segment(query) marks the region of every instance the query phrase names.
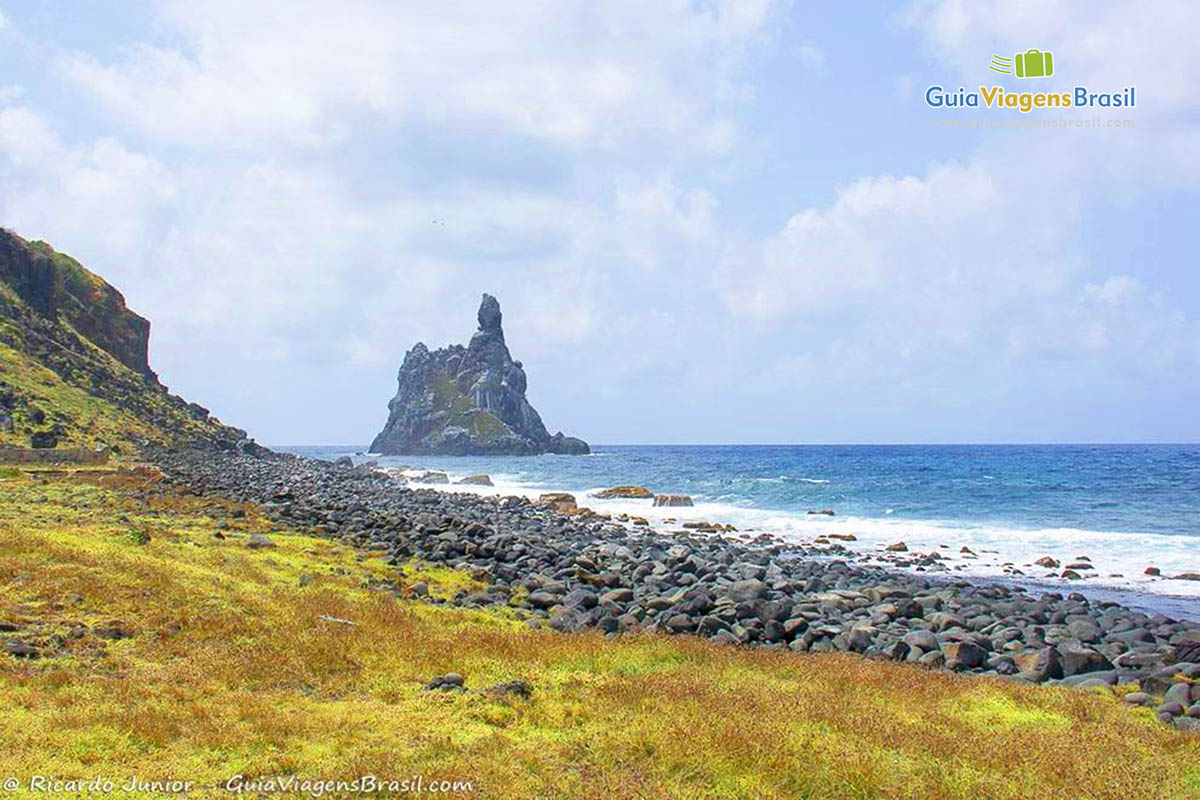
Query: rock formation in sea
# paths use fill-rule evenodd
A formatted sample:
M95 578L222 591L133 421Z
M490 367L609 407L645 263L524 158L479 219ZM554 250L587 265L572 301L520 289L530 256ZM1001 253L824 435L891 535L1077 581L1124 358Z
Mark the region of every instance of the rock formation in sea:
M484 293L477 317L479 327L466 347L455 345L432 351L419 342L406 354L398 375L398 391L390 403L387 423L371 445L370 451L385 454L492 455L585 454L591 451L585 441L559 433L550 436L539 415L525 397L527 380L521 362L513 360L505 343L500 305L494 297Z

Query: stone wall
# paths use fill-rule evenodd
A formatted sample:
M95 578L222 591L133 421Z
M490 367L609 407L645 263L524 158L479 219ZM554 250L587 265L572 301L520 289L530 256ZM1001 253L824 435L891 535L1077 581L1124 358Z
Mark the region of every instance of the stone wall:
M90 466L108 464L110 457L110 451L106 449L92 450L81 448L47 449L30 449L18 447L0 447L0 464L35 465L86 465Z

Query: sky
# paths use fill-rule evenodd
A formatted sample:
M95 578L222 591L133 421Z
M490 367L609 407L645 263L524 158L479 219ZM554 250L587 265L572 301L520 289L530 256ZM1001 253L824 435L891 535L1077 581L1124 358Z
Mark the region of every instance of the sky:
M1194 242L1200 199L1200 52L1193 46L1200 10L1194 3L980 2L919 0L850 13L827 4L756 0L555 2L85 2L0 1L0 225L69 253L122 290L132 308L152 320L151 363L168 386L268 444L366 444L382 427L404 353L418 340L434 347L470 339L481 292L500 299L509 349L526 366L530 399L549 427L599 443L1200 442L1200 284ZM929 108L928 86L1060 92L1137 90L1135 108L1019 111ZM1055 75L1032 80L988 71L989 59L1033 48L1054 53ZM935 122L1100 118L1098 127L974 128Z

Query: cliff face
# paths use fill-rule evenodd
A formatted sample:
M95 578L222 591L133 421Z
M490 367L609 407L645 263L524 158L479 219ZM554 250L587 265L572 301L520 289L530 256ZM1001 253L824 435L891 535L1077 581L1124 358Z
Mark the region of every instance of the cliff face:
M121 293L69 256L57 252L49 245L41 241L29 242L6 230L0 228L0 277L25 304L45 319L51 321L64 320L83 336L132 370L152 380L157 378L148 366L149 321L128 309Z
M384 454L527 455L544 453L585 454L591 451L585 441L558 433L552 437L525 396L527 380L521 363L512 359L504 340L500 305L492 295L484 294L477 316L479 326L467 347L456 345L433 351L419 342L406 355L398 374L398 392L388 405L389 415L386 425L371 445L371 451Z
M122 293L72 259L42 242L31 242L0 228L0 444L42 447L69 446L133 448L145 443L200 444L262 452L242 431L219 423L205 409L169 393L151 369L148 360L150 322L127 308Z

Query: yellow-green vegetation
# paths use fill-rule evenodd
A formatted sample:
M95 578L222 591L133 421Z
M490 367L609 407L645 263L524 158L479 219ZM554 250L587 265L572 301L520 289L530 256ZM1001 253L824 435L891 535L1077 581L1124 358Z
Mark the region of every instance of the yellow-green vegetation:
M474 435L481 442L493 442L513 433L510 427L492 413L484 409L475 408L470 398L462 392L448 376L436 375L430 384L435 408L446 411L448 415L447 424L464 428Z
M39 424L27 418L27 412L21 408L14 410L12 430L0 425L0 445L29 446L28 429L45 427L49 424L60 424L66 432L59 443L63 446L95 447L120 441L127 441L130 435L153 441L165 441L166 437L132 411L120 408L85 389L65 382L55 372L0 341L0 381L16 389L36 408L53 410L46 414L46 422ZM108 362L107 367L113 370L128 370L97 348L93 357ZM0 319L0 328L12 324Z
M235 775L346 779L365 774L470 780L479 797L1156 798L1200 797L1200 742L1157 723L1149 712L1083 692L1022 686L834 655L808 656L723 647L687 637L564 635L529 628L509 613L465 610L397 597L408 584L423 580L440 597L478 588L472 578L442 567L413 563L400 570L337 543L298 532L279 531L249 508L161 491L152 472L89 471L23 475L0 488L0 620L15 629L0 636L40 647L44 657L27 660L0 656L0 775L101 776L184 779L215 787ZM465 693L422 691L425 681L452 670L466 677ZM483 689L515 678L534 686L530 700ZM251 549L251 535L267 534L276 546ZM192 797L227 796L217 788L199 788Z

